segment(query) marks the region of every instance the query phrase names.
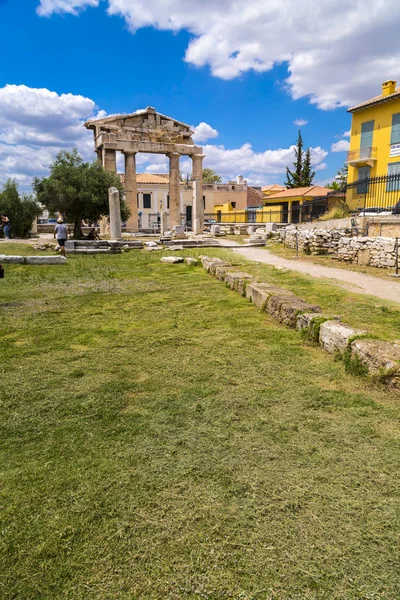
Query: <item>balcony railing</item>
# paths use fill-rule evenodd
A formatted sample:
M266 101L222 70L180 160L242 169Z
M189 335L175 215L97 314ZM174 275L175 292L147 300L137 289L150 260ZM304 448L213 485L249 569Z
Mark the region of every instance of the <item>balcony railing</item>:
M377 147L366 147L355 150L349 151L347 154L347 162L354 165L367 164L371 161L375 161L377 158Z

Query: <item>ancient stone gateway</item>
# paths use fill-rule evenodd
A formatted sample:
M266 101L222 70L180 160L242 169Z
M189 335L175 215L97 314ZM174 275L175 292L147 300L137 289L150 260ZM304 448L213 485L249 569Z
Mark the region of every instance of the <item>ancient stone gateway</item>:
M127 205L132 213L127 223L127 231L138 232L138 218L136 168L136 156L137 152L164 154L169 157L169 229L180 224L180 181L179 160L180 156L190 156L193 162L192 175L194 181L193 190L193 215L194 233L203 233L204 211L202 193L202 147L195 146L192 137L193 133L190 126L156 112L154 108L148 107L130 114L113 116L102 119L90 120L85 123L85 127L94 131L95 151L104 168L111 172L116 172L116 151L123 152L125 159L125 196Z

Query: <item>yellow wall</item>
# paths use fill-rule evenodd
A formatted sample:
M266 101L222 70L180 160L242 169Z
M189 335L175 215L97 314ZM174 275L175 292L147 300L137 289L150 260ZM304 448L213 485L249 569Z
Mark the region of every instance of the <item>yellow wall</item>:
M361 141L361 127L364 122L374 121L374 127L372 141L372 147L376 149L376 160L370 170L370 177L384 176L388 175L388 164L393 163L400 162L400 156L390 158L390 144L392 125L392 116L400 112L400 99L396 99L375 106L352 113L352 121L350 143L350 151L359 150ZM347 193L346 200L352 210L358 208L363 205L364 195L358 194L356 189L350 188ZM358 180L358 166L353 166L349 165L348 174L348 185ZM376 199L375 204L384 206L391 203L389 198L385 194L381 194ZM374 198L369 198L367 203L371 206L374 205ZM369 195L373 194L373 187L379 188L382 186L370 186ZM399 193L397 190L396 194L398 197Z
M215 206L215 218L218 222L225 223L248 223L248 211L244 210L233 210L231 204L228 203ZM256 216L256 223L270 223L268 222L278 223L282 223L283 207L279 205L271 206L261 209L255 210ZM218 212L221 212L221 221L218 220Z

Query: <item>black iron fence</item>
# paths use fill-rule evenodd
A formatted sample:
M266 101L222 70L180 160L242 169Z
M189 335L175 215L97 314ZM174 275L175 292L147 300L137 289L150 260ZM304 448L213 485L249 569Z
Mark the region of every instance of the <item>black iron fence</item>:
M367 213L373 212L380 213L384 212L392 214L400 214L400 172L399 174L361 179L347 185L346 200L351 209L358 212L363 211Z

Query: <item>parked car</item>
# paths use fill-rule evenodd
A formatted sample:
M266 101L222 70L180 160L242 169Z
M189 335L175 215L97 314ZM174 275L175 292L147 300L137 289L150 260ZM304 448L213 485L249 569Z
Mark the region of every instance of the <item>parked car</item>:
M50 218L47 220L47 224L52 225L52 224L56 224L57 223L57 219L55 218Z

